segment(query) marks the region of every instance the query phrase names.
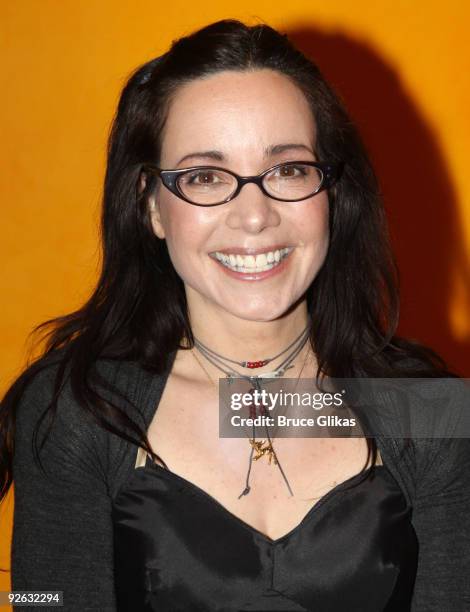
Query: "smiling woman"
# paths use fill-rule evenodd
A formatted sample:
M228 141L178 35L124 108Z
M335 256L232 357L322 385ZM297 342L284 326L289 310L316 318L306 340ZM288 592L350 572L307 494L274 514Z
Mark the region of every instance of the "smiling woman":
M173 43L170 51L136 69L124 87L110 136L102 213L103 267L95 290L81 310L40 325L52 327L45 353L22 373L5 395L1 413L1 479L3 496L15 479L15 508L12 559L13 590L63 590L65 610L242 611L461 611L469 609L470 449L466 439L393 439L383 431L375 437L285 437L274 440L268 435L231 438L219 436L219 377L249 382L254 393L268 380L290 375L291 379L456 377L433 350L396 336L399 306L396 270L376 178L360 138L342 104L315 65L272 28L229 20L215 23ZM49 424L36 455L43 419Z
M158 237L165 240L174 268L184 283L193 332L198 337L204 337L201 327L211 320L221 341L225 335L229 345L236 341L242 349L252 332L258 334L259 322L264 321L286 341L306 320L305 300L301 300L324 262L328 246L328 197L322 173L308 164L318 161L315 153L316 131L314 117L305 97L291 79L271 69L252 69L247 71L226 70L190 82L179 89L170 106L161 137L160 165L164 168L183 168L187 162L205 164L216 161L220 169L203 166L183 174L175 184L176 190L166 189L159 184L149 199L153 229ZM237 189L236 176L226 174L227 170L249 177L261 172L263 189L258 184L246 184ZM281 323L279 318L295 303L294 309L286 320ZM235 339L230 339L224 330L230 323ZM188 206L187 199L206 206ZM218 343L222 353L227 354L224 345Z

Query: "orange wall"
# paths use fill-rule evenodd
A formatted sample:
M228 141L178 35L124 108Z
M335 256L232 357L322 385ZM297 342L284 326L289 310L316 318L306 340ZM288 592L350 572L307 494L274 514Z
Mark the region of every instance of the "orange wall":
M300 46L312 53L329 79L336 85L362 129L381 179L402 278L402 333L432 345L466 376L470 376L469 356L470 330L470 181L468 145L470 141L470 101L468 25L470 18L470 5L462 1L384 0L375 4L365 0L324 2L310 0L199 2L139 0L29 0L2 4L1 51L4 66L0 74L3 127L0 150L3 229L0 247L4 292L0 352L2 390L24 365L27 334L36 323L78 307L91 288L97 271L97 226L107 130L126 75L139 64L164 51L172 39L216 19L227 17L264 21L291 33ZM2 525L0 566L8 566L13 502L10 496L0 513ZM0 577L0 591L9 589L9 577Z

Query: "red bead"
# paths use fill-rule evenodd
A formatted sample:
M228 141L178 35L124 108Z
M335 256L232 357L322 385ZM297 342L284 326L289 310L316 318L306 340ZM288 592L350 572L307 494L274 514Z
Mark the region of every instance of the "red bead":
M259 361L251 361L245 362L245 367L252 369L262 367L266 365L269 361L270 360L261 360Z

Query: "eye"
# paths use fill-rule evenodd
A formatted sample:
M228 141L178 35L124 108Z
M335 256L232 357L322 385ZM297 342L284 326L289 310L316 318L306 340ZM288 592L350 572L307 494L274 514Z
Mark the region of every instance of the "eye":
M277 167L273 172L273 176L277 178L287 178L285 179L300 178L306 176L307 172L307 166L289 164L285 164Z
M206 185L210 186L218 183L223 182L223 175L212 170L197 170L199 171L192 172L188 175L184 175L184 182L189 185Z

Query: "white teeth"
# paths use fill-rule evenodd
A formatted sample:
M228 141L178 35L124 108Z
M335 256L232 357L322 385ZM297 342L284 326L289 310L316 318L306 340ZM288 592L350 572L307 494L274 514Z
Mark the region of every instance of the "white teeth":
M266 254L258 254L256 257L256 267L262 267L266 265L267 263L267 258Z
M232 254L228 255L221 252L215 252L215 256L217 260L230 269L241 272L259 272L268 270L279 264L291 251L293 247L286 247L286 248L259 254L255 256L251 255L244 256L239 254L236 255Z

